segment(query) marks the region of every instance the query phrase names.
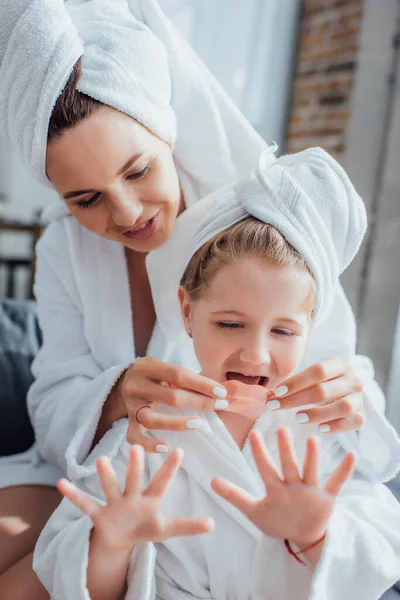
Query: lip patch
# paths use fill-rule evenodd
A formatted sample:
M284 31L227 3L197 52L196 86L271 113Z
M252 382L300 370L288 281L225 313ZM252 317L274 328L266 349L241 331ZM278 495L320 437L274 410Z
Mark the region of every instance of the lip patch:
M228 411L240 414L248 418L255 419L261 416L265 411L265 406L269 397L273 395L273 392L266 390L263 386L256 384L249 385L237 380L230 379L227 381L221 383L227 391L227 397L229 401L229 406L224 412Z

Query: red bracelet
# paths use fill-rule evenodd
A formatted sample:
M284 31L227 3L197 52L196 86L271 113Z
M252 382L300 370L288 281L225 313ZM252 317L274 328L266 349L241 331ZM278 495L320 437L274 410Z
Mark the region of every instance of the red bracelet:
M285 545L289 553L290 554L299 562L304 565L306 565L306 563L299 558L298 555L299 554L303 553L311 549L324 540L326 534L324 534L321 538L309 546L297 552L294 552L290 545L290 543L288 539L284 540Z

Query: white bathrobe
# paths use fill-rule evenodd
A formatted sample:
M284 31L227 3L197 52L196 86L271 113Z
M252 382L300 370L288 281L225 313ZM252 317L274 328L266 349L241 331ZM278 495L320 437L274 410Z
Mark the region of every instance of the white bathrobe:
M43 346L33 364L33 372L36 379L28 394L28 404L38 443L27 453L0 459L0 487L22 483L54 485L60 476L79 477L86 472L82 464L90 449L104 401L123 370L136 359L126 261L122 245L102 238L84 228L71 216L62 216L52 222L38 243L36 289L40 322L44 337ZM356 447L360 455L359 469L371 480L386 481L394 476L400 464L400 443L396 433L383 416L384 398L373 377L373 369L366 357L357 357L356 361L362 371L366 386L364 391L366 422L358 432L339 435L344 448ZM301 368L331 357L353 357L355 347L355 326L353 314L343 292L339 286L331 315L316 327L310 336ZM196 369L192 359L182 352L174 340L166 340L156 322L147 354L162 360ZM116 455L117 443L110 451L111 456Z
M214 493L210 486L211 477L223 476L259 497L265 493L247 442L241 452L216 413L199 413L204 422L201 431L162 434L172 445L184 448L185 454L183 464L163 500L162 509L165 514L176 516L211 517L215 519L215 531L205 535L169 539L159 544L148 543L137 546L131 557L126 588L121 597L130 600L287 600L292 597L298 600L377 600L400 576L400 506L385 486L368 482L357 472L342 491L330 520L322 555L316 567L300 564L288 553L282 540L265 536L238 511ZM86 577L91 520L65 498L49 521L39 538L34 557L34 568L54 600L89 600ZM129 446L124 439L128 423L125 418L109 431L85 462L86 475L76 481L79 487L97 499L104 501L95 471L95 459L100 455L113 454L116 442L120 448L112 462L123 490ZM295 410L266 414L257 421L256 427L262 431L272 456L277 460L276 428L283 422L290 426L295 436L295 444L300 460L304 457L305 440L312 433L316 433L316 425L298 425L294 419ZM340 461L344 451L334 435L323 436L321 473L325 479ZM151 478L166 458L160 455L146 455L145 484Z

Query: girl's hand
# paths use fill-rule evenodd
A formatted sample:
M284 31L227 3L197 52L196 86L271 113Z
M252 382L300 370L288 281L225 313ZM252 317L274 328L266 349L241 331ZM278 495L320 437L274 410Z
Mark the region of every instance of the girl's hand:
M87 515L91 518L98 538L102 540L106 548L117 551L130 550L138 543L149 541L158 542L171 537L203 534L213 529L213 519L201 518L174 518L161 514L160 504L181 463L183 452L180 448L172 452L146 489L142 492L144 455L142 446L132 446L126 475L125 490L121 493L116 475L108 459L104 457L99 458L97 462L98 473L107 504L101 504L63 478L57 484L59 491Z
M282 428L277 431L282 477L278 472L259 432L253 431L249 435L254 458L267 492L265 497L259 500L233 484L221 478L214 479L211 484L215 492L232 504L266 535L292 541L301 548L305 548L323 537L339 491L354 470L356 459L355 453L348 453L333 473L323 488L320 488L318 477L319 441L316 437L308 438L302 476L299 472L291 445L288 429Z
M318 407L299 411L296 415L296 420L301 423L318 423L321 432L343 432L356 430L360 428L364 421L363 412L363 384L349 360L341 359L332 359L311 366L283 382L275 389L275 395L268 398L267 407L274 410L278 408L287 409L312 404L318 405ZM275 403L279 401L280 407ZM268 405L273 400L273 404Z
M169 444L161 440L153 440L145 435L146 430L187 430L201 428L201 419L197 416L177 416L167 415L157 412L155 404L163 404L174 407L198 410L220 410L227 407L229 403L225 400L226 390L219 383L182 367L168 364L151 357L145 357L138 360L125 372L118 385L129 417L129 427L127 435L128 442L142 445L146 452L169 452Z

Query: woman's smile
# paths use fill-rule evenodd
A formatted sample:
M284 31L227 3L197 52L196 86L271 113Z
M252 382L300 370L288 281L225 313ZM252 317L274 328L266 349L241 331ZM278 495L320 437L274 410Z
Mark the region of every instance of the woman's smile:
M123 235L131 239L137 240L141 240L146 239L152 236L157 230L159 219L160 209L154 216L149 219L145 220L140 223L135 227L127 231L123 232Z

